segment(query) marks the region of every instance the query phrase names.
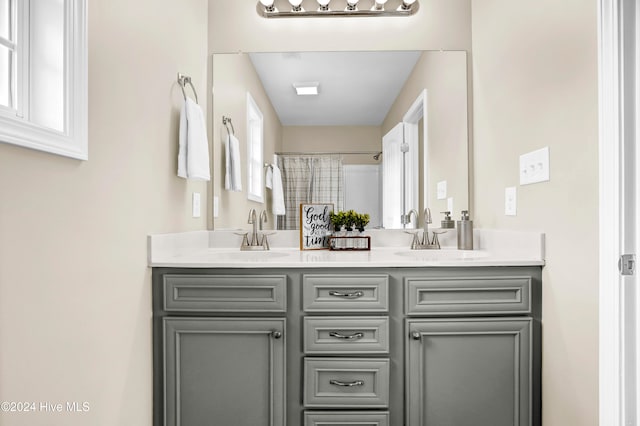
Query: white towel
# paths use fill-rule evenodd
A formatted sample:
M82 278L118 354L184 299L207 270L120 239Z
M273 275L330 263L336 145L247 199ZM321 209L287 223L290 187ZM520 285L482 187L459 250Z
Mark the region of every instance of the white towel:
M196 102L187 97L181 109L179 136L178 171L178 176L187 179L192 179L210 181L209 151L206 128L202 110Z
M233 135L227 135L224 142L225 148L225 189L229 191L239 192L242 191L241 174L240 151L238 139Z
M272 189L272 213L275 215L284 215L286 214L281 173L280 169L274 164L268 168L266 178L266 187Z

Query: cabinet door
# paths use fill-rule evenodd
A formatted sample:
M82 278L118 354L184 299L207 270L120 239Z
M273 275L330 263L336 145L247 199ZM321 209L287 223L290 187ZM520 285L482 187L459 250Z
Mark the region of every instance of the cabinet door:
M407 426L531 426L531 318L479 318L474 319L416 319L407 321L408 332L406 381L407 391Z
M166 426L285 426L285 345L284 340L285 319L246 318L164 318L164 346L165 368L164 393L164 413Z

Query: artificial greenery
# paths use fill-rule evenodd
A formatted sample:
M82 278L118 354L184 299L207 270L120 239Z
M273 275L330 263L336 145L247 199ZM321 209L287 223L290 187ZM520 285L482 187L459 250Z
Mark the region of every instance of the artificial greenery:
M336 213L332 212L330 214L330 219L333 226L335 230L340 230L343 226L348 229L353 229L354 227L361 230L369 223L370 218L369 214L360 214L351 209L347 211L340 211Z

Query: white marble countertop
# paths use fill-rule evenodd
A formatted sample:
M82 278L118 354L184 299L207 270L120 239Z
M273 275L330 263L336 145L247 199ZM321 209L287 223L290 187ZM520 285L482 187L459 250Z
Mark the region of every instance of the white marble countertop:
M239 251L240 237L230 231L200 231L183 233L151 235L148 239L149 257L149 267L224 268L277 268L408 267L469 267L492 266L544 266L544 233L485 230L475 230L474 232L474 250L456 250L455 245L455 229L448 238L441 238L443 248L439 250L409 250L411 236L401 231L379 230L371 231L373 249L369 251L300 250L295 246L298 236L297 231L280 231L271 238L271 251Z

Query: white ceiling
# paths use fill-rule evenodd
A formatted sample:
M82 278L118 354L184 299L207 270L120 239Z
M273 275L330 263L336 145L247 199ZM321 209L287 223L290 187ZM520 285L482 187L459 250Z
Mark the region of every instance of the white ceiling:
M278 53L249 53L250 58L281 122L284 126L305 125L381 125L388 112L418 60L421 52L417 51L374 51L372 52L300 52ZM319 82L319 96L296 96L293 83Z

